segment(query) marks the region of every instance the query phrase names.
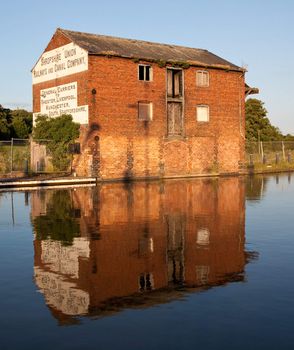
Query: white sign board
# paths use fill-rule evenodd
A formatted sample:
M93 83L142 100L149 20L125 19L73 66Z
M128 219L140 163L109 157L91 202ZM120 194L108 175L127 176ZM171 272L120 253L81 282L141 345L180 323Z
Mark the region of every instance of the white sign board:
M82 124L88 124L88 105L78 106L77 103L77 82L71 82L73 83L64 84L41 90L40 91L40 113L34 113L34 120L37 115L42 114L47 115L50 117L56 117L63 114L71 114L75 122Z
M33 69L32 72L32 76L33 84L36 84L58 78L88 70L88 52L80 47L73 43L71 43L50 51L44 52Z

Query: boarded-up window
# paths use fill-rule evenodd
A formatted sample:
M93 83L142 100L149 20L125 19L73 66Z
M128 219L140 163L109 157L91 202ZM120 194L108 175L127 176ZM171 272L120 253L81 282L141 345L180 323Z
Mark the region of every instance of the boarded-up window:
M198 70L196 73L196 85L199 86L204 87L208 87L209 85L209 72L207 71Z
M152 79L152 70L151 66L147 65L139 65L138 68L138 79L144 81L151 81Z
M196 117L198 122L208 122L209 120L209 107L205 105L198 105L196 109Z
M196 242L199 246L200 245L204 246L209 244L210 232L207 228L199 228L197 232L197 238Z
M152 103L150 102L138 102L138 119L142 121L148 121L152 120L152 116L153 112Z
M168 106L167 104L168 110L168 135L182 135L183 131L182 110L182 103L178 102L168 102Z
M210 267L207 265L197 265L196 268L196 276L197 284L200 285L204 285L208 283L209 281L209 277Z
M167 93L168 97L181 97L183 94L182 73L182 70L174 69L167 69Z

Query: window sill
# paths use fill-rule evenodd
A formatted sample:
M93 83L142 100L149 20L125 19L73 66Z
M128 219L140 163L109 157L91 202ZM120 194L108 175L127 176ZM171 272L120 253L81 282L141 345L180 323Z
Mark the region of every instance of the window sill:
M184 98L182 96L178 97L180 96L174 97L168 96L167 98L167 102L183 102Z
M176 141L174 140L184 141L186 142L187 141L187 137L184 135L167 135L164 137L164 141Z

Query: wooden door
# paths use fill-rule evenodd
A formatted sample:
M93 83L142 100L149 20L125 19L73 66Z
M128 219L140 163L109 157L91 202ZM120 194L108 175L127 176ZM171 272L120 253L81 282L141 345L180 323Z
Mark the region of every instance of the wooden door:
M167 111L168 109L168 135L182 135L183 131L182 109L182 103L178 102L168 102Z

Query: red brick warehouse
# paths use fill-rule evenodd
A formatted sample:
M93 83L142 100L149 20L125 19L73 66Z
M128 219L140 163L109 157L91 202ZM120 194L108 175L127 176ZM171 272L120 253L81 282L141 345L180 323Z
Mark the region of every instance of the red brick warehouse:
M102 179L118 179L189 176L214 173L238 173L244 160L245 132L245 116L244 105L246 93L256 92L246 85L244 80L245 70L213 54L206 50L84 33L57 29L45 50L32 70L33 82L33 112L55 116L62 114L72 114L74 121L81 123L80 146L80 154L75 155L73 167L78 176L94 176Z

